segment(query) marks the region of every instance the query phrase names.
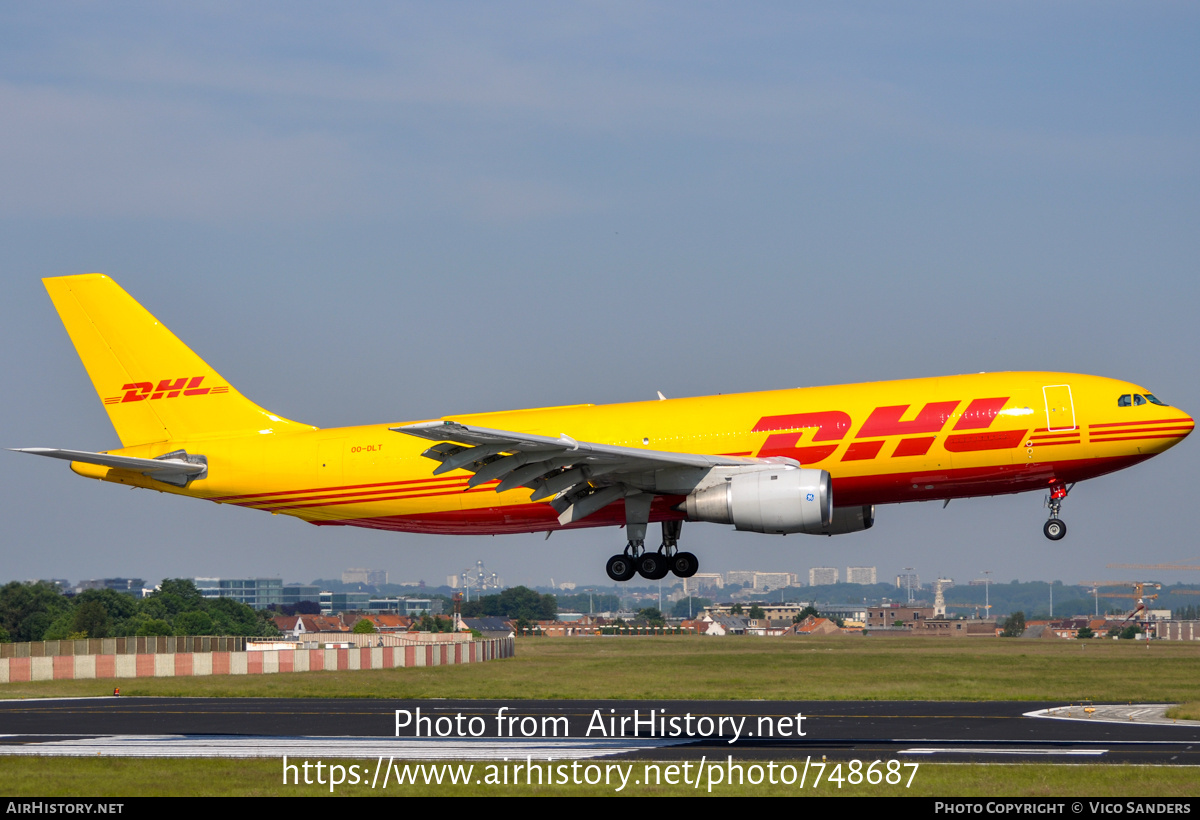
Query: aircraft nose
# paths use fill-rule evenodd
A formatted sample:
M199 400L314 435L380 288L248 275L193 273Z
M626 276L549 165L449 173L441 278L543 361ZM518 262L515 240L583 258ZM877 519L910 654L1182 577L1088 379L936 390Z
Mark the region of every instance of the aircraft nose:
M1190 415L1181 411L1170 421L1171 429L1163 432L1173 433L1179 437L1172 442L1172 444L1177 443L1185 438L1191 433L1194 428L1194 420Z

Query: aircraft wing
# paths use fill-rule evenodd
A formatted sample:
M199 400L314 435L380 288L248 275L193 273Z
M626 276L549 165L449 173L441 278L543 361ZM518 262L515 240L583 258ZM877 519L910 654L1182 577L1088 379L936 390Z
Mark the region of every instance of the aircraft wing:
M533 489L532 502L557 495L552 502L563 524L579 520L620 498L642 492L628 481L634 476L667 468L694 468L704 470L720 466L742 466L762 463L760 459L673 452L579 441L564 434L556 438L466 425L455 421L435 421L400 426L388 429L439 443L422 453L426 457L442 463L433 471L436 476L457 469L465 469L476 473L468 481L468 488L500 478L496 491L501 492L521 486ZM591 481L602 478L603 487L595 488Z

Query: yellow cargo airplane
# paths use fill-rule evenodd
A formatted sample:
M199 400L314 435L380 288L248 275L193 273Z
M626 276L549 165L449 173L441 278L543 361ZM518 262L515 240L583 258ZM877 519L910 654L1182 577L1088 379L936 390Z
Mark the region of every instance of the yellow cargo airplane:
M86 477L294 516L313 523L429 533L490 535L624 524L628 543L606 566L612 579L689 577L698 570L697 557L677 547L683 521L708 521L760 533L842 534L869 529L878 504L1048 490L1047 539L1058 540L1066 534L1059 507L1075 482L1129 467L1174 446L1193 430L1193 419L1136 384L1097 376L1046 372L993 373L675 399L600 406L579 405L468 415L407 423L321 429L277 416L249 401L107 276L92 274L43 280L123 445L105 453L29 447L20 451L71 461L72 470ZM662 544L656 551L645 548L647 526L662 522Z

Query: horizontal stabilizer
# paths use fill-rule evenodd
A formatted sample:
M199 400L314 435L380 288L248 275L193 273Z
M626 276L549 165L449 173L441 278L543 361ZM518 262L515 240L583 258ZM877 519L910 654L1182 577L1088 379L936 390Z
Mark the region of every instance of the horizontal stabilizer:
M207 471L207 465L203 463L194 463L182 460L185 455L180 453L181 460L167 459L151 459L74 450L47 448L11 448L15 451L71 461L128 470L166 480L170 477L183 478L197 476Z

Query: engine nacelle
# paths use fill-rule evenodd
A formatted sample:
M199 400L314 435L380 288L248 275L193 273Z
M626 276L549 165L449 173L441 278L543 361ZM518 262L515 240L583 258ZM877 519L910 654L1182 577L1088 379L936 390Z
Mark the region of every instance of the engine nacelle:
M686 511L690 519L717 523L732 524L739 530L773 534L802 533L820 534L834 523L831 475L822 469L781 468L737 473L723 483L694 492L686 497Z
M873 505L858 506L837 508L833 510L833 516L830 525L822 530L821 534L832 535L850 533L869 529L873 526L875 509Z

